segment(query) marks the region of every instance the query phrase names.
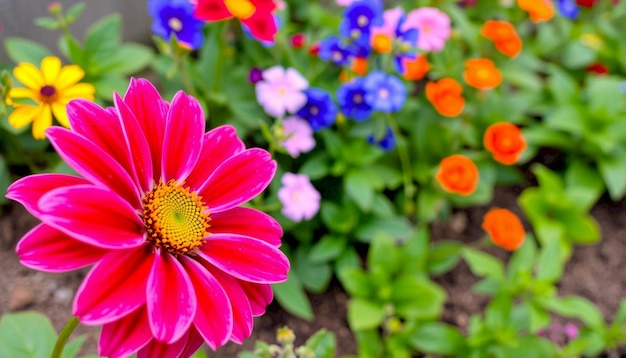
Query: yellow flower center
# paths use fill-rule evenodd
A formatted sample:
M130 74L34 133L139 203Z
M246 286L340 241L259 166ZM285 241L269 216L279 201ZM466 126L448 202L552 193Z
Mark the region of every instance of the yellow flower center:
M40 102L42 102L48 104L57 101L58 97L58 93L55 87L51 85L46 85L42 87L41 87L39 92L40 98Z
M175 180L171 180L167 183L161 182L151 191L146 194L143 199L143 210L142 217L147 231L148 239L155 247L163 249L175 255L184 255L203 245L210 226L210 214L201 197L195 192L190 192L188 188L182 186Z
M249 18L256 12L256 8L254 4L249 0L223 0L229 12L236 18L244 20Z
M183 27L183 23L182 22L179 18L175 17L171 17L168 21L168 25L172 31L173 30L175 32L179 32L181 31Z

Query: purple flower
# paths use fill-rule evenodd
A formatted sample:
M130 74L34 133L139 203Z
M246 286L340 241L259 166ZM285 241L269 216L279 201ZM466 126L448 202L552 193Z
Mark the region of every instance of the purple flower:
M255 89L258 102L262 105L266 113L275 117L280 117L284 116L286 112L293 113L300 109L307 102L307 97L303 92L308 86L308 81L296 70L292 68L285 69L280 66L274 66L262 72L263 80L257 83Z
M562 16L571 19L575 19L579 16L579 12L580 10L578 6L574 0L557 0L556 3L557 7L559 11Z
M286 139L280 143L293 158L298 157L300 153L304 153L309 151L314 148L316 143L313 137L313 130L307 121L295 116L291 116L283 119L283 127Z
M319 58L325 61L331 61L341 66L348 65L353 54L353 51L343 44L342 43L340 38L336 36L331 36L321 41L320 40L319 55L318 53Z
M563 327L563 331L568 340L572 340L578 337L579 335L579 331L578 327L575 324L569 323Z
M303 174L285 173L281 179L282 186L278 192L278 197L283 206L281 211L284 216L295 222L303 221L304 219L309 220L314 217L319 210L321 197L319 192L312 185L308 176Z
M366 120L371 116L372 108L365 100L366 91L363 85L365 80L361 77L358 77L341 85L337 92L337 99L342 113L348 117L358 121Z
M152 32L166 40L170 40L171 35L175 35L178 41L192 49L197 49L202 46L204 40L203 27L205 23L193 17L194 7L189 0L148 0L148 10L154 21L152 25Z
M337 108L332 99L331 95L326 91L319 88L313 88L313 87L306 90L307 102L297 113L298 116L308 121L314 131L318 131L324 128L331 126L335 121L337 113Z
M366 91L365 100L367 104L371 106L373 110L379 111L387 113L399 111L405 103L407 91L406 88L400 80L394 76L388 75L382 71L373 71L366 77L365 77L363 86Z
M378 138L373 134L368 137L368 143L379 146L383 150L388 152L395 148L396 143L396 139L394 134L391 128L387 127L386 131L382 137Z
M248 79L251 84L255 84L263 80L263 74L262 70L256 67L254 67L250 69L250 70Z
M359 39L364 38L369 42L370 31L371 27L381 25L383 22L383 3L379 0L361 0L353 3L345 10L343 19L340 25L340 34L346 38Z

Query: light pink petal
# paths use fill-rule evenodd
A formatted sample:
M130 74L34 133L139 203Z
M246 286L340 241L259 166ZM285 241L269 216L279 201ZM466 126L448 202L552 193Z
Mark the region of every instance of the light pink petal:
M77 186L64 187L53 190L42 196L39 202L40 213L39 217L42 222L55 228L74 238L87 244L103 248L120 249L135 247L145 244L143 222L133 208L126 202L109 190L103 189L89 185L75 185Z
M19 242L16 247L16 252L20 259L20 262L25 266L38 270L50 272L62 272L69 271L94 264L108 252L99 248L85 244L70 237L44 224L40 224L27 233Z
M144 246L135 249L119 251L113 251L104 256L100 262L94 266L87 275L78 289L73 306L73 315L78 316L82 323L93 325L99 325L115 321L135 310L146 303L146 283L148 279L154 258L151 246Z
M128 89L124 97L124 101L135 115L148 142L152 159L153 179L158 182L161 172L162 150L166 124L166 118L169 104L163 100L154 86L148 81L144 79L136 79L132 78Z
M58 127L52 127L47 130L47 135L57 152L66 163L84 177L90 181L98 183L114 191L129 202L134 208L141 208L141 196L133 180L128 173L117 161L104 151L93 143L84 137L64 128Z
M151 158L149 145L140 125L135 115L127 104L123 102L120 96L116 93L114 96L114 102L119 114L120 120L130 155L132 159L132 170L135 175L138 186L142 189L142 193L150 190L152 185L153 179L152 158Z
M124 317L110 323L103 325L101 330L98 348L98 354L103 357L116 358L128 357L136 352L148 343L152 338L145 305L142 305L140 308Z
M264 190L270 183L275 173L277 164L268 152L257 148L249 149L229 158L216 168L214 172L205 184L199 189L199 193L204 199L212 213L223 211L237 206L252 199Z
M250 304L245 292L239 283L239 281L225 274L211 266L212 267L207 267L225 290L233 310L233 322L232 333L230 339L236 343L242 344L244 339L249 337L253 328L253 316Z
M194 325L210 347L215 350L218 347L226 343L231 334L233 327L233 312L229 298L220 283L209 271L196 261L182 255L181 262L189 276L193 285L197 299L200 303L193 321Z
M291 89L296 90L304 90L308 88L309 84L307 80L296 70L292 68L288 68L286 71L286 79L290 85Z
M192 283L189 276L185 271L182 265L169 253L161 250L157 255L150 273L146 290L148 314L151 328L153 335L159 342L172 343L180 339L189 328L196 314L197 306L197 301Z
M283 81L283 80L285 76L285 71L283 67L277 65L272 67L271 67L263 71L263 78L265 82L272 83L279 82Z
M282 226L272 217L260 211L254 209L242 207L236 207L226 211L215 213L211 215L210 230L211 233L236 234L257 238L277 247L281 245L281 238L283 234Z
M207 243L202 246L198 252L201 257L224 272L242 280L257 283L276 283L286 281L289 268L289 262L286 256L276 247L266 242L247 236L232 234L213 234L207 237Z
M220 164L232 156L241 152L245 149L245 145L238 137L235 128L229 125L223 125L212 130L204 134L204 138L200 157L196 166L187 179L185 183L194 190L200 187L211 175Z
M37 216L40 212L38 206L39 199L46 193L51 190L61 187L76 185L89 184L88 180L74 176L62 174L35 174L20 179L13 183L8 189L6 197L9 199L14 200L22 204L32 215Z
M250 303L253 315L254 316L259 316L264 314L267 306L272 302L273 298L273 292L271 286L266 284L259 284L248 282L243 281L239 281L242 288L243 288Z
M300 92L294 92L285 95L287 98L284 99L286 109L291 113L294 113L301 109L307 102L307 97L304 93Z
M166 182L172 179L179 181L185 180L196 164L199 158L202 146L205 125L205 121L201 106L196 99L180 91L174 97L168 112L167 117L166 129L163 144L162 167L162 172L161 176Z

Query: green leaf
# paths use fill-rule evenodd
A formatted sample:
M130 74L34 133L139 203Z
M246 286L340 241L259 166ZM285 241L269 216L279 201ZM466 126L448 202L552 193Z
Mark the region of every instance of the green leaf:
M571 105L556 108L552 113L548 114L545 118L546 125L550 128L561 130L572 134L578 137L582 137L586 129L585 126L585 121L586 117L581 108Z
M77 357L80 350L86 339L86 336L82 335L67 343L63 350L61 357L62 358L72 358ZM85 358L84 356L81 358Z
M66 15L67 20L71 23L78 19L85 9L86 5L84 2L80 2L73 5L67 10Z
M457 264L461 257L461 251L463 246L460 242L452 241L441 241L433 243L428 255L427 268L430 273L437 274L442 274L452 269Z
M370 242L376 234L382 232L392 237L403 241L409 237L413 232L413 228L408 220L404 217L393 217L389 218L371 218L360 224L354 234L360 241L366 242Z
M289 272L287 281L273 285L273 288L276 299L285 310L305 320L310 321L313 319L313 312L309 301L302 287L300 280L293 270Z
M48 49L40 44L29 40L13 37L7 37L4 41L7 54L15 63L26 62L30 63L38 67L41 61L44 57L53 55Z
M584 213L568 213L568 215L559 216L559 219L563 224L566 229L567 235L573 242L580 244L590 244L598 242L600 239L600 229L598 224L594 218L588 214Z
M34 19L34 24L37 26L45 29L52 30L59 28L59 24L58 21L53 18L47 17L39 17Z
M305 346L310 349L315 353L315 358L333 358L335 353L336 346L337 344L335 336L332 332L330 332L325 329L321 329L314 334L306 340Z
M463 335L454 327L438 322L433 322L424 324L420 326L410 334L409 339L410 344L421 352L451 356L461 356L466 349L466 344Z
M623 197L626 192L626 173L626 154L624 150L619 151L622 152L610 157L598 158L598 167L606 186L610 196L613 201L618 201Z
M347 316L350 327L353 331L358 331L376 328L382 324L385 314L383 307L379 304L360 298L354 298L348 302L348 309Z
M396 272L399 263L400 249L392 238L383 232L379 232L375 236L369 248L367 259L367 265L370 270L376 268L388 273L390 275Z
M327 176L329 172L329 161L327 155L323 153L319 153L312 157L307 160L300 168L299 173L308 175L311 180L316 180L321 179Z
M407 319L436 319L441 314L446 297L445 291L439 286L433 282L425 278L419 278L412 276L403 276L394 280L391 290L391 299L397 314L401 317Z
M38 312L32 311L27 311L23 312L4 314L0 320L0 357L41 358L48 358L52 351L57 336L56 332L49 319L45 316Z
M327 227L337 232L347 234L358 224L358 210L352 205L346 205L340 206L330 201L322 201L321 208L321 214L322 220Z
M373 292L372 282L367 274L359 267L345 267L338 271L338 277L345 291L352 296L359 297L369 297Z
M358 205L360 209L366 212L370 211L372 206L375 192L373 187L371 185L371 180L370 176L366 171L356 170L351 170L344 176L344 188L349 197Z
M584 67L590 64L596 59L596 55L594 50L578 41L570 41L566 46L562 54L561 60L564 66L571 69L576 69Z
M547 86L558 103L563 104L570 104L579 100L579 85L575 79L571 76L569 72L563 70L559 67L554 65L549 68L549 76L547 80Z
M539 185L541 189L544 193L559 193L563 192L563 183L560 177L555 173L546 167L540 164L536 163L531 166L531 170L537 178Z
M539 301L543 306L549 310L562 316L572 318L578 318L590 327L596 329L602 329L604 326L604 319L597 307L588 300L580 296L566 296L562 297L552 297Z
M85 36L85 53L93 59L100 57L104 59L109 56L113 55L120 42L121 34L121 18L119 14L112 14L99 20L90 27Z
M534 265L537 248L536 249L535 239L528 233L522 246L515 251L511 257L508 263L508 273L511 278L522 273L530 273Z
M345 237L329 234L325 235L314 245L309 253L308 260L312 263L322 263L330 261L335 259L341 255L344 250L346 246L346 239Z
M561 259L562 255L560 251L560 244L559 240L549 240L543 246L539 255L538 261L536 278L550 282L555 282L562 276L564 263Z
M532 336L521 337L515 345L501 346L499 350L500 357L513 358L527 358L531 357L536 358L553 358L559 356L554 344L550 341L544 338Z
M359 358L381 358L383 350L383 344L379 332L375 329L369 329L371 330L359 331L353 332L358 345Z
M512 297L506 294L497 294L492 300L489 304L485 311L485 322L488 327L495 331L504 330L508 325L509 318L512 305Z
M91 82L96 88L96 96L103 99L110 100L114 92L120 93L124 93L128 85L128 79L120 75L110 74L98 77Z
M620 90L620 83L622 80L616 77L610 76L590 76L587 78L585 91L587 95L589 104L589 109L595 116L618 116L620 112L624 110L623 98L623 94Z
M425 226L417 229L413 235L411 235L403 245L401 249L401 266L400 273L412 273L421 274L425 273L427 266L428 254L428 250L430 242L430 236L428 228Z
M9 171L4 157L0 153L0 193L6 193L8 188L11 183L11 179ZM7 203L8 199L4 195L0 195L0 205Z
M462 250L462 254L472 273L480 277L487 277L499 280L503 280L505 276L504 271L504 267L501 261L497 258L486 253L467 247Z
M319 293L324 291L327 287L332 277L332 271L331 266L327 263L313 263L308 260L308 253L305 251L304 246L299 246L297 250L295 258L292 262L292 269L296 271L304 287L311 292Z
M101 72L123 75L127 75L135 73L143 69L149 65L153 57L153 53L151 49L145 46L138 44L125 44L120 46L106 59L101 60L98 65Z
M597 171L588 166L581 161L574 161L568 165L565 175L566 196L582 211L588 211L596 202L602 194L604 190L604 185L602 179Z

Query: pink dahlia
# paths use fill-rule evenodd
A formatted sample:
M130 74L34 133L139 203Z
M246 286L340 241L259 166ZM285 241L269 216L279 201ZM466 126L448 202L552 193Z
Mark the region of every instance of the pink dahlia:
M276 164L267 151L258 148L246 149L232 126L223 126L204 133L205 119L198 101L182 92L177 93L171 103L164 101L149 81L132 79L124 98L114 95L114 108L103 108L86 100L71 101L67 109L72 130L53 126L45 133L59 154L80 176L45 174L28 176L12 184L6 196L23 204L41 223L23 237L17 246L17 253L25 266L44 271L61 272L94 265L78 289L73 305L73 313L85 325L102 325L98 354L109 357L124 357L137 352L138 357L188 357L204 342L214 349L230 340L240 343L251 334L254 316L262 315L272 298L271 284L286 280L289 262L279 248L282 229L274 219L262 212L239 206L264 191L275 174Z

